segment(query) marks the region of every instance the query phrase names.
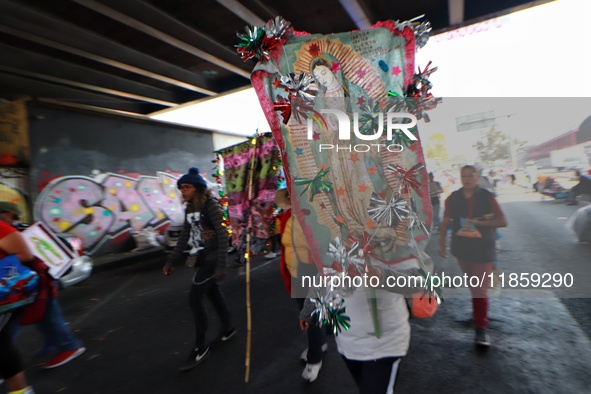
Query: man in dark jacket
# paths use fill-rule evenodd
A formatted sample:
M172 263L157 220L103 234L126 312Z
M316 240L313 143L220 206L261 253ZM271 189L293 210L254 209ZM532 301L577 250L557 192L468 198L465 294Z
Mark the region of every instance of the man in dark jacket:
M473 314L476 327L475 341L477 345L486 346L490 345L487 333L488 313L488 298L487 294L494 260L496 256L495 243L495 228L507 227L507 222L501 209L492 193L478 186L479 173L474 166L466 165L461 170L461 176L462 188L452 193L446 200L443 220L441 224L439 253L442 257L446 257L446 231L452 219L452 226L451 252L458 260L459 265L468 277L484 278L478 287L470 287L473 305Z

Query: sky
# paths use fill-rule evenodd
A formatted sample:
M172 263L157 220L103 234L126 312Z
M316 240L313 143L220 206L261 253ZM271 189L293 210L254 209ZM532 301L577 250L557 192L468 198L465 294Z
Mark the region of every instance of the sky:
M423 68L430 62L439 69L429 77L433 85L432 94L444 98L439 108L429 113L431 123L419 123L419 131L424 139L435 133L443 133L451 144L461 151L472 144L480 134L474 131L456 132L456 117L493 111L498 128L520 140L536 144L578 127L585 118L591 115L591 78L587 75L591 65L591 52L588 48L591 32L587 25L591 11L591 0L558 0L553 2L431 37L426 46L417 51L416 66ZM235 93L204 101L155 116L155 119L247 136L270 130L253 89L249 88Z

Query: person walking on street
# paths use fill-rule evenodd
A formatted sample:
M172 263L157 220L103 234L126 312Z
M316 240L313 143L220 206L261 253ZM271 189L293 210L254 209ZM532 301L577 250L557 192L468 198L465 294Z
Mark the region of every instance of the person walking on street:
M567 205L577 205L578 203L576 199L577 195L587 194L591 194L591 175L585 175L578 169L575 174L577 176L578 182L575 186L572 187L568 194L567 199Z
M36 328L44 338L45 346L37 355L44 354L57 349L57 353L50 360L40 366L45 369L52 369L63 365L83 354L86 350L74 336L64 319L57 297L57 287L53 279L48 276L51 283L47 283L50 289L45 312L41 320L36 323ZM21 215L20 210L16 204L8 202L0 202L0 220L11 225L18 221ZM20 325L17 320L10 324L9 330L14 340L20 331ZM24 264L33 267L34 263L33 258ZM41 267L46 267L43 263Z
M360 394L386 394L395 392L396 381L401 361L407 354L409 348L411 331L409 320L410 315L407 303L403 294L396 293L380 287L373 289L361 285L342 297L344 301L343 306L346 310L346 315L350 318L351 324L349 328L340 332L335 338L337 348L354 380ZM300 314L300 328L309 330L318 324L317 317L312 318L312 313L316 306L307 298ZM387 276L393 277L386 271L382 272L380 268L371 265L368 269L367 276L379 278L383 282ZM374 318L379 315L380 334L375 334ZM370 305L371 298L375 298L375 311Z
M190 266L194 266L194 272L189 297L189 303L193 313L195 329L195 345L185 363L180 367L180 371L187 371L199 365L209 354L210 347L206 343L206 337L208 326L208 314L205 296L210 299L221 320L223 329L211 345L216 345L230 340L236 333L229 310L217 281L225 277L228 238L226 229L222 224L223 220L222 211L218 202L213 198L205 180L199 173L198 168L190 168L188 173L178 179L177 184L186 205L184 226L175 248L168 259L163 268L164 275L171 275L174 270L174 265L179 263L186 249L191 248L186 263Z
M299 279L304 276L312 277L318 274L316 266L310 262L308 251L308 245L301 226L296 218L292 216L290 196L287 189L281 189L276 192L275 199L275 204L284 210L280 217L281 244L280 267L286 289L292 296L297 293L297 289L292 289L292 281L296 281L294 287L301 286ZM301 375L305 381L314 382L317 378L322 365L322 353L327 350L326 335L325 329L313 324L307 331L308 347L302 353L299 358L307 364ZM299 297L295 299L301 312L306 297Z
M269 252L265 255L265 259L273 259L280 255L281 251L281 240L280 221L279 217L282 213L277 213L272 217L273 223L273 228L272 233L268 241L269 247Z
M30 394L34 394L32 387L28 384L25 376L24 367L21 357L15 345L11 334L8 328L11 323L19 318L18 313L9 312L0 314L0 378L5 379L6 388L9 393ZM23 236L11 225L5 220L0 220L0 259L14 254L22 263L28 262L34 258ZM0 214L3 218L8 210L13 211L19 209L15 204L1 201L3 213Z
M431 171L429 174L429 194L432 206L433 212L433 230L439 230L440 224L440 197L443 192L442 187L440 183L434 180L434 175Z
M496 241L495 228L507 227L507 221L493 193L478 187L479 173L474 166L467 165L461 168L461 176L462 188L454 192L446 199L443 219L441 225L439 244L439 253L441 257L446 257L446 232L452 220L451 252L458 260L460 267L470 277L475 276L488 279L493 268L493 262L496 256L495 239ZM489 280L483 280L478 287L469 287L471 291L476 334L475 339L476 344L482 346L490 346L487 332L489 304L487 290L490 286Z

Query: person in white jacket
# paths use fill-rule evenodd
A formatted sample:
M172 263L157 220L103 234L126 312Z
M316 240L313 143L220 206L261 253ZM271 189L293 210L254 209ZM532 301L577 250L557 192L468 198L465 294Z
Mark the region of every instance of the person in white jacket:
M341 330L335 337L338 350L357 385L361 394L389 394L394 392L395 385L399 364L408 351L410 340L409 310L404 295L383 289L360 286L350 289L343 294L345 313L350 319L350 328ZM312 317L313 304L308 298L300 315L300 325L303 330L318 322ZM368 274L382 279L393 274L373 267Z

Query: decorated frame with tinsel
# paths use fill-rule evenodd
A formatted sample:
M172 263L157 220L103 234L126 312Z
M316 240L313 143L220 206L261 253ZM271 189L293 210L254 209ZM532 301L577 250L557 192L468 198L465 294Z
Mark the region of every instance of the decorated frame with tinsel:
M429 75L436 70L429 64L415 73L414 57L416 49L426 43L430 29L429 23L389 21L379 22L367 30L325 35L297 32L280 16L263 26L245 29L246 34L239 34L238 51L245 60L254 58L258 61L251 78L262 107L281 152L294 216L300 223L308 241L310 257L324 275L362 276L375 266L390 276L428 276L433 270L432 260L424 253L432 220L432 208L428 194L428 181L420 138L416 124L418 119L430 120L426 111L435 107L440 100L430 93ZM315 289L324 296L315 297L320 322L327 319L324 307L340 316L343 311L336 300L351 289ZM372 302L375 330L380 333L375 298ZM371 290L373 299L379 293Z
M428 193L428 183L423 154L417 129L411 129L416 139L395 130L391 139L386 139L386 134L370 143L382 146L382 150L373 149L368 141L353 132L350 140L341 140L340 126L335 117L322 111L328 109L337 109L352 119L357 116L357 127L361 135L371 135L387 112L407 112L424 119L426 111L438 101L430 95L427 77L433 70L414 73L415 35L412 24L389 21L376 23L371 29L330 35L315 35L293 32L286 21L277 18L255 32L253 40L263 36L258 49L250 52L244 49L243 54L251 54L260 60L252 74L252 81L274 136L281 150L295 215L300 222L309 241L311 256L318 266L363 272L367 264L401 265L419 269L412 246L422 249L428 237L432 214ZM387 149L394 143L397 149Z

